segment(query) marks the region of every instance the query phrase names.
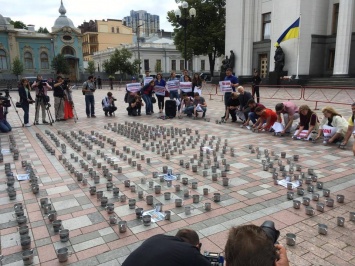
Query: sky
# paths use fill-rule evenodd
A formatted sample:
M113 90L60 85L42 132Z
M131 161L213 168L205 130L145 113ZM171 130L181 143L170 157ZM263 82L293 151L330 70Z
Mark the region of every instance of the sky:
M122 19L126 16L129 16L131 10L144 10L152 14L160 16L160 28L166 31L174 30L166 18L168 11L177 9L178 6L174 0L96 0L63 0L63 4L67 11L66 16L72 20L76 28L85 21L108 19ZM21 21L26 24L31 24L35 25L35 31L42 27L46 27L50 31L55 21L59 15L60 0L0 0L0 14L5 17L9 17L14 21Z

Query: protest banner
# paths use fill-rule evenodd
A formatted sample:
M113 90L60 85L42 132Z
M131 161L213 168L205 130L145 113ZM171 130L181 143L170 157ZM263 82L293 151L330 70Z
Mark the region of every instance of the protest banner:
M153 79L153 77L145 77L143 83L145 85L149 84Z
M180 82L180 90L184 92L185 93L192 92L192 82Z
M232 90L231 86L231 82L229 81L220 81L219 83L220 91L224 93L225 92L231 92Z
M141 84L139 83L130 83L126 85L127 91L132 92L137 92L141 90Z
M165 94L166 88L163 86L155 86L154 89L155 94L161 96L165 96Z
M169 91L175 91L179 89L179 81L177 80L172 80L174 81L169 81L167 82L167 86Z

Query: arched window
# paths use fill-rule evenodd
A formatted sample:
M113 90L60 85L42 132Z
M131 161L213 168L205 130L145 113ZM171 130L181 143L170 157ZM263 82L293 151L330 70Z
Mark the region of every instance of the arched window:
M31 53L29 52L25 52L24 56L25 62L25 68L28 69L33 69L33 58Z
M69 46L65 46L62 50L62 54L65 55L73 55L74 57L75 53L75 52L73 48Z
M49 69L49 64L48 57L47 53L43 52L40 54L41 68L42 69Z
M0 69L8 69L7 62L6 52L4 50L0 50Z

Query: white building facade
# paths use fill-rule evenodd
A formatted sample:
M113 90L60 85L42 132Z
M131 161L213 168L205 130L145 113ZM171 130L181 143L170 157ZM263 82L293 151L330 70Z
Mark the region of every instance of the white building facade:
M274 71L274 57L275 49L274 45L282 33L301 15L300 34L299 39L291 39L280 44L285 54L285 63L284 70L290 75L296 75L298 66L298 75L308 77L347 76L355 76L355 0L226 0L226 55L232 49L236 54L235 71L238 76L251 76L254 69L259 69L262 76L267 77L269 72ZM297 63L299 49L299 65Z
M167 73L174 71L177 73L181 73L184 69L184 61L183 57L171 40L162 38L151 42L139 43L139 50L141 62L141 75L145 70L149 70L152 74L156 74L156 65L160 63L162 73ZM105 61L109 59L116 49L127 48L132 54L132 61L138 58L138 47L137 42L133 44L126 44L94 53L93 58L95 65L99 67L103 72L104 70L102 66ZM188 61L188 70L190 74L204 72L209 72L210 68L208 56L200 55L202 56L193 56L193 59ZM215 70L220 66L220 60L216 59Z

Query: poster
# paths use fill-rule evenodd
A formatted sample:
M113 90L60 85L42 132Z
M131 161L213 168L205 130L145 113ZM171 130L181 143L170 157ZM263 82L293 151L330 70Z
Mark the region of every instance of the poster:
M166 88L163 86L155 86L154 89L155 94L161 96L165 96L165 94Z
M232 90L231 86L231 82L229 81L220 81L219 83L220 91L224 93L225 92L231 92Z
M180 82L180 90L185 93L192 92L192 82Z
M307 133L308 135L308 130L302 130L300 134L297 138L298 139L304 139L309 140L310 136L311 138L311 133L306 139ZM299 132L299 130L296 130L294 136L296 136Z
M126 85L127 91L132 92L137 92L141 90L141 84L139 83L130 83Z
M323 132L323 135L328 138L330 138L336 134L337 129L336 127L332 127L325 125L324 124L322 128Z
M283 124L279 123L280 122L275 122L272 127L276 133L278 133L284 130L284 128Z
M153 77L145 77L144 80L143 84L146 85L150 83L153 79Z
M172 80L174 81L169 81L167 82L168 90L171 91L177 91L179 88L179 81L177 80Z

